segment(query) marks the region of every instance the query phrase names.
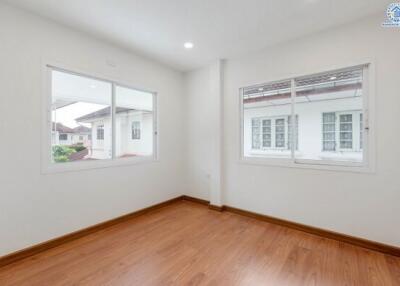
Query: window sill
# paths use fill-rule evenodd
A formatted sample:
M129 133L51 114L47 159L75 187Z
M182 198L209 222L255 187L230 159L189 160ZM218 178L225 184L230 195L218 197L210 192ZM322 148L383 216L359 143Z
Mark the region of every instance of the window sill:
M244 157L238 160L238 164L265 166L276 167L291 168L308 169L330 171L348 172L361 173L375 173L375 169L371 166L369 166L363 163L340 161L307 160L305 159L293 161L291 158L275 158L273 157L269 158Z
M140 156L142 157L128 158L106 159L91 161L81 161L75 162L57 163L53 163L43 164L41 171L42 174L48 174L70 172L75 172L84 170L103 169L103 168L118 167L133 165L151 163L159 162L160 161L153 156Z

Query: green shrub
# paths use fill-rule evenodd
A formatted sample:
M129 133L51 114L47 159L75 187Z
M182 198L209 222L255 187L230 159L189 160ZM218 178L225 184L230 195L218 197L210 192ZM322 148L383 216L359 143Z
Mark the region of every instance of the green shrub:
M63 162L68 162L69 160L67 156L57 156L59 157L54 157L54 161L58 163Z
M73 145L68 147L76 151L77 152L78 152L82 151L86 149L87 148L82 145Z
M71 154L76 152L75 150L71 148L66 146L57 145L52 147L54 161L57 162L68 162L69 160L68 158Z

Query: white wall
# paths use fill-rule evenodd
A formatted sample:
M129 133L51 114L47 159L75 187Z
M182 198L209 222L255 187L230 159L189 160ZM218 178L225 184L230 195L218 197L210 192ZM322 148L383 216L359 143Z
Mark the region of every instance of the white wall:
M185 128L186 146L185 150L186 160L186 178L187 178L185 191L187 195L203 199L209 200L210 196L210 178L212 170L213 160L214 155L212 154L213 144L209 137L214 135L211 130L214 128L214 123L209 114L211 105L213 101L210 89L210 68L204 68L186 74L185 81Z
M185 117L186 159L186 185L185 190L186 194L192 196L208 200L214 205L218 206L222 205L222 190L223 186L222 177L223 172L222 155L223 142L222 119L223 98L222 87L222 77L223 61L218 61L205 68L186 74L185 81Z
M381 28L381 23L384 19L383 13L358 22L279 45L253 55L226 61L224 71L224 175L223 204L360 237L394 245L400 246L400 180L400 150L397 145L400 138L397 125L400 104L399 87L400 38L398 29ZM309 74L361 62L367 58L375 63L376 118L375 122L377 170L372 174L252 165L239 162L240 147L239 106L239 88L269 81L288 78L294 75ZM214 134L210 131L214 122L209 120L207 115L212 103L208 98L206 83L207 68L189 73L187 77L187 90L189 112L187 118L189 134L188 138L190 163L195 176L190 177L188 193L207 199L208 193L205 176L213 158L207 152L210 140Z
M155 63L69 29L0 3L0 134L7 136L8 140L0 140L1 159L0 170L0 256L145 207L181 195L183 190L181 177L183 172L183 138L182 97L183 79L181 74ZM159 139L160 143L159 162L138 164L137 165L44 175L40 173L41 149L41 136L39 131L42 125L41 102L43 91L43 80L42 65L47 59L101 74L144 89L158 92L159 114ZM110 66L106 62L111 62L115 67Z

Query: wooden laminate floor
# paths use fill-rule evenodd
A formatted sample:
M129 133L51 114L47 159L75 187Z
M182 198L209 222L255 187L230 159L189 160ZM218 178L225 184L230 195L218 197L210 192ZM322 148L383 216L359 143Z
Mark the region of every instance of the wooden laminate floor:
M221 213L191 202L182 201L55 248L0 269L0 285L38 285L42 286L71 285L253 285L358 285L362 286L375 285L400 285L400 259L343 243L226 212Z

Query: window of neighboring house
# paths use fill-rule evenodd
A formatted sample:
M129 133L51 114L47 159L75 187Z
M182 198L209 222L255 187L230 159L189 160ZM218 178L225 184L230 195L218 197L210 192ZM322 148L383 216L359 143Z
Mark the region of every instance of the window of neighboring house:
M339 149L342 150L353 150L354 141L353 138L353 123L354 119L352 113L346 113L342 114L339 114Z
M95 162L105 159L113 159L131 157L144 157L151 160L155 158L156 142L155 137L157 133L155 129L156 125L155 107L156 97L154 93L121 86L113 81L97 79L48 66L50 78L50 86L51 106L45 108L51 110L51 119L47 122L49 132L46 136L46 153L45 167L49 169L56 169L47 163L60 163L80 161L89 161L85 166L96 166ZM88 142L81 146L72 146L60 145L53 137L58 129L73 130L78 127L88 132ZM58 142L68 140L68 134L60 134ZM74 138L82 142L85 136L77 134ZM129 135L130 131L133 139L142 139L133 144ZM108 160L100 165L111 164Z
M133 121L132 124L132 133L131 135L133 140L140 140L141 135L140 122L141 121Z
M287 116L270 117L256 118L252 118L252 149L257 150L287 150L291 148L291 142L290 144L292 130L291 125L291 115ZM298 124L298 117L296 114L296 127ZM296 146L298 141L296 140ZM295 135L298 137L298 134Z
M64 141L68 140L68 134L59 134L59 140Z
M362 115L361 111L344 111L340 112L335 112L323 113L322 117L323 125L323 137L322 150L327 152L348 151L358 152L362 150L362 136L363 132L362 127Z
M274 120L275 126L275 147L278 148L285 148L285 144L286 140L285 139L285 119L283 118L278 118Z
M97 140L104 140L104 125L98 125L96 130L97 138L96 136Z
M323 124L322 128L323 132L323 137L322 150L325 151L336 151L336 113L334 112L331 112L327 113L323 113L322 118Z
M252 119L252 148L255 149L260 149L261 147L261 142L260 138L261 134L261 120L259 119ZM270 140L268 143L268 146L270 146L271 142ZM267 145L267 140L265 142Z
M242 117L242 152L244 158L260 157L271 158L284 158L288 162L302 164L316 164L320 162L325 165L334 165L364 167L368 153L362 149L369 136L366 132L363 115L365 111L368 92L367 82L368 64L356 67L343 69L248 87L241 89Z
M262 124L262 138L261 136L262 143L262 147L265 148L271 148L272 146L272 120L270 119L263 119L261 120Z

